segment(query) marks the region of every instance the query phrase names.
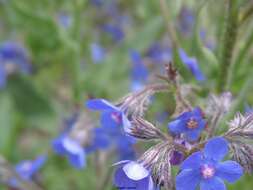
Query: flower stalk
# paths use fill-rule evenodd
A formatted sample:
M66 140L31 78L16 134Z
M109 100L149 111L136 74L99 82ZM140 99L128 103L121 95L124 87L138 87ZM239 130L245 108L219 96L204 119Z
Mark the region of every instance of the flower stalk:
M224 91L227 87L228 76L229 70L231 67L233 52L235 45L237 36L238 28L238 13L239 13L237 5L237 1L233 0L228 0L226 5L227 5L226 15L225 22L225 29L223 35L223 40L219 62L220 68L219 78L217 84L217 91L220 92Z

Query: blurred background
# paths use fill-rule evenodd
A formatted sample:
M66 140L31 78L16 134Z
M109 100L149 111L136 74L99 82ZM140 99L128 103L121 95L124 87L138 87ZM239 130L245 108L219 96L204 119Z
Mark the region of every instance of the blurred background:
M205 105L205 98L211 93L219 93L227 90L231 91L236 103L231 113L238 111L252 111L253 99L253 67L252 63L253 53L253 24L252 20L253 2L249 0L237 0L233 14L239 20L226 32L226 0L169 0L165 1L125 0L0 0L0 153L17 171L17 164L24 160L34 160L41 155L45 155L46 159L36 170L36 181L42 188L51 190L88 189L106 190L113 189L110 175L106 175L113 172L111 165L118 160L117 152L110 153L114 145L110 146L110 150L101 146L95 150L91 148L90 131L99 126L99 114L89 112L85 107L85 101L90 98L103 98L115 101L132 91L136 91L146 84L162 81L156 75L164 75L164 64L173 61L177 67L182 78L186 94L193 93L190 97L194 104ZM67 128L74 124L78 134L84 134L83 138L88 139L90 150L86 149L86 166L75 170L64 156L58 154L53 150L52 143ZM158 94L155 102L148 113L148 117L157 120L157 125L166 126L175 106L175 102L171 95ZM244 190L253 190L253 177L246 176L234 185L230 185L228 189L233 190L240 188ZM137 157L149 146L143 143L132 145ZM0 189L14 189L9 182L0 184ZM225 71L223 62L231 62L229 70ZM197 63L197 69L186 62ZM230 40L222 37L225 31ZM229 55L227 49L232 50Z

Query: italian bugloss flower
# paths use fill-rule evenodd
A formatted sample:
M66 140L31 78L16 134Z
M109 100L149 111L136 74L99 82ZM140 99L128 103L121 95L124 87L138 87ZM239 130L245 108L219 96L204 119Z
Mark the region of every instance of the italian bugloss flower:
M15 170L20 177L24 180L28 181L32 180L32 179L36 173L40 170L45 163L47 158L46 156L42 155L43 156L39 156L34 160L26 160L22 161L15 166ZM18 181L14 178L8 182L10 186L15 187L19 186L17 185Z
M131 124L124 112L120 107L117 107L112 104L106 100L102 99L95 99L91 100L88 100L86 103L87 108L94 110L100 111L102 112L101 119L101 125L104 126L123 126L125 130L128 130Z
M78 169L81 169L85 167L86 161L86 153L84 149L79 142L78 142L67 135L61 135L61 136L55 139L52 144L53 150L58 154L63 156L67 156L68 159L70 164L74 167Z
M111 24L106 24L102 26L102 30L110 35L113 40L117 42L122 40L124 37L124 33L123 31L119 26Z
M205 77L200 69L200 68L196 59L197 58L189 57L183 49L180 49L179 52L180 57L182 61L187 67L198 81L204 81L205 79Z
M133 161L124 161L118 164L121 166L116 170L114 178L114 184L118 189L123 190L133 189L138 190L153 190L155 189L153 181L149 171L142 165L137 162Z
M216 137L208 141L205 146L203 151L195 152L182 163L181 168L181 172L177 175L176 180L176 190L197 190L199 186L201 190L226 190L226 187L223 181L224 180L229 183L233 183L239 179L243 174L243 170L241 166L237 162L233 161L227 161L221 162L225 156L228 152L228 143L225 139L220 137Z
M104 60L105 56L105 50L100 44L96 43L92 43L90 46L91 53L91 57L94 63L100 63Z
M206 126L206 122L203 118L202 112L201 112L200 108L196 107L191 111L185 112L183 113L178 117L167 125L171 133L178 135L183 134L186 138L187 140L191 141L195 141L199 139L200 134L205 127Z
M144 85L147 81L148 77L148 70L146 66L144 64L141 56L138 51L132 50L130 52L130 56L132 64L131 77L132 80L131 85L131 89L134 91L140 90Z

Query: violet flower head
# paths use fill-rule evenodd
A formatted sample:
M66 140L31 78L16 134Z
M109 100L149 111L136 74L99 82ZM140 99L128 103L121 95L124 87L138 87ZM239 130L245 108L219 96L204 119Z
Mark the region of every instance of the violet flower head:
M66 29L68 29L71 25L73 21L73 20L70 14L68 14L64 12L60 12L57 16L57 21L60 26Z
M159 63L169 63L167 62L171 61L172 56L172 52L170 47L162 47L162 45L160 43L156 42L157 43L153 43L150 47L147 52L147 56L151 58L154 62Z
M183 7L181 10L179 17L179 22L177 23L179 23L178 27L180 31L183 35L187 36L187 37L191 35L193 31L193 28L195 20L195 16L192 10L186 7Z
M42 156L38 156L35 160L26 160L22 161L15 166L15 170L20 177L24 180L29 181L33 180L32 179L36 174L43 166L45 164L47 157L44 155L40 155ZM7 183L12 187L17 187L19 186L18 181L17 179L13 178L14 179L9 179L11 180Z
M77 169L81 169L85 167L86 163L86 154L85 150L79 142L74 139L73 139L66 134L64 134L53 140L52 145L54 152L62 156L66 156L68 159L70 164Z
M93 100L88 100L86 103L87 108L91 109L92 110L101 111L102 113L100 121L102 126L114 127L121 126L127 131L131 125L131 124L124 112L120 107L117 107L112 104L106 100L104 99L91 99Z
M31 66L29 62L28 55L26 49L18 43L13 41L6 41L0 44L0 89L4 87L6 84L8 74L12 73L18 70L24 73L29 73L31 70Z
M198 81L204 81L205 79L205 77L202 72L198 64L198 61L195 59L197 58L189 57L183 49L180 49L179 52L180 57L182 61L187 67Z
M185 135L186 139L190 141L195 141L199 139L200 134L205 127L207 123L206 122L203 118L202 112L201 112L200 108L196 107L191 111L185 112L183 113L178 117L174 120L169 123L168 126L170 132L176 135L180 135L181 134Z
M177 175L176 180L176 190L196 190L199 186L201 190L226 190L226 187L223 181L224 180L229 183L233 183L239 179L243 174L243 170L241 166L237 162L233 161L227 161L221 162L228 152L229 151L228 147L228 143L225 139L220 137L216 137L208 141L204 148L203 152L201 151L194 153L183 162L180 168L181 172Z
M150 172L142 165L137 162L131 161L124 161L119 163L120 167L116 170L114 178L114 184L118 189L125 190L129 189L142 190L155 190L155 188Z
M117 42L121 41L124 37L124 33L122 28L119 26L111 24L105 24L102 26L102 30L111 36L112 39Z
M94 63L96 64L100 63L104 60L105 56L105 50L100 44L96 43L92 43L90 46L91 53L91 57Z
M132 50L130 52L130 56L132 64L131 77L132 81L131 85L131 89L134 91L140 90L144 85L147 81L148 77L148 70L146 66L145 66L141 56L138 51Z

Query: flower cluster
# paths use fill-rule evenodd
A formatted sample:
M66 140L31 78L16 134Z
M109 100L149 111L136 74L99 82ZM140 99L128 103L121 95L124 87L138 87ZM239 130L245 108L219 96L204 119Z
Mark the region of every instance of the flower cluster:
M159 189L163 187L167 190L174 188L177 190L195 190L199 188L202 190L211 189L226 189L223 179L229 183L233 183L239 179L243 174L243 172L252 169L252 164L250 155L244 152L240 154L248 158L245 163L241 163L241 157L235 154L234 161L222 161L228 153L230 149L233 153L241 133L247 138L251 138L253 115L245 117L239 115L235 121L230 122L231 127L226 133L222 134L218 137L212 137L216 134L216 130L220 120L227 112L231 103L231 93L225 93L218 97L213 95L207 106L207 111L199 107L193 107L182 95L182 88L179 81L174 68L170 65L167 69L167 81L170 84L156 84L145 87L123 98L115 106L104 99L96 99L87 101L87 106L91 109L101 111L101 125L105 127L111 127L123 129L126 138L133 137L137 140L153 140L160 142L151 147L141 156L136 161L126 160L117 163L118 168L115 173L114 180L114 185L119 189L134 189L141 190L145 189L152 190ZM170 87L176 88L175 100L181 105L181 109L176 108L173 117L168 123L168 130L166 133L144 118L149 103L147 101L154 93L168 91ZM173 181L172 167L179 167L179 171Z

